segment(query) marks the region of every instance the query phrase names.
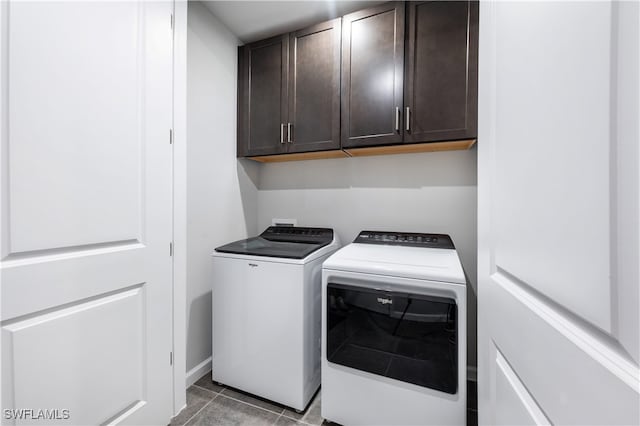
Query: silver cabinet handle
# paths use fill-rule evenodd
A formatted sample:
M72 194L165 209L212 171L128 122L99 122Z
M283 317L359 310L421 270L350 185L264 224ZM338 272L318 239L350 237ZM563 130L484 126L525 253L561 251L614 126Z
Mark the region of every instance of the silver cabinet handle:
M406 125L405 129L406 131L410 131L410 107L407 106L406 109L406 114L405 112L406 120Z
M284 123L281 123L280 130L280 143L283 144L285 143L284 138L284 127L285 127Z
M396 106L395 111L395 128L396 132L399 132L400 128L400 108Z
M291 131L292 131L292 123L288 122L290 123L287 123L287 142L289 143L293 143Z

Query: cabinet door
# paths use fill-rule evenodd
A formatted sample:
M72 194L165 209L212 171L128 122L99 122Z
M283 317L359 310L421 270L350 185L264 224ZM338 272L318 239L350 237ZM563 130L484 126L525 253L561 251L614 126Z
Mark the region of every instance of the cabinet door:
M239 83L238 156L248 156L275 154L286 152L287 92L288 34L250 44L241 48L239 56Z
M405 142L419 142L474 138L477 134L477 91L478 5L477 1L427 1L407 3L407 22L408 28L405 91Z
M342 147L351 147L390 144L403 142L402 125L404 46L404 2L392 2L346 15L343 20L342 116Z
M340 55L341 19L335 19L290 34L289 77L289 127L287 135L289 152L306 152L340 148Z

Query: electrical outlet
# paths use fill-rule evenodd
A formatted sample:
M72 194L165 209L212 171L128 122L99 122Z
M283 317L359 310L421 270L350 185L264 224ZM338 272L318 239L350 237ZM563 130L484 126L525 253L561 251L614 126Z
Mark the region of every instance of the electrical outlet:
M297 226L297 219L293 218L272 218L272 226Z

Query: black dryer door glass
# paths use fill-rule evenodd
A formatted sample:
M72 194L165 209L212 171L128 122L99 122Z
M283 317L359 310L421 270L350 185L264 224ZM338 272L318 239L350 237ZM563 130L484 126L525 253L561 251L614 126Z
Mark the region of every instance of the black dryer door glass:
M360 287L329 283L327 289L327 358L329 362L452 394L457 394L458 371L457 338L457 306L453 299L440 297L383 291Z

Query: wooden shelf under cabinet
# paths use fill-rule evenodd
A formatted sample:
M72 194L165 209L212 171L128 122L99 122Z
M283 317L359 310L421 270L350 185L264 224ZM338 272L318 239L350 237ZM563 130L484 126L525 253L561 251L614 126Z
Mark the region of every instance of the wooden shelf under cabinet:
M349 156L345 151L339 150L331 150L329 151L320 151L301 153L294 153L274 155L247 157L249 159L260 162L265 163L307 160L337 158L344 158Z
M477 139L467 139L465 140L452 141L408 144L404 144L384 146L357 148L345 148L344 150L350 157L363 156L384 155L428 152L458 150L466 150L471 148L475 143Z
M255 161L265 163L308 160L341 158L365 156L401 154L442 151L461 150L466 150L472 148L477 139L466 139L464 140L410 144L357 148L353 148L341 150L337 150L313 152L272 155L250 157L246 157Z

